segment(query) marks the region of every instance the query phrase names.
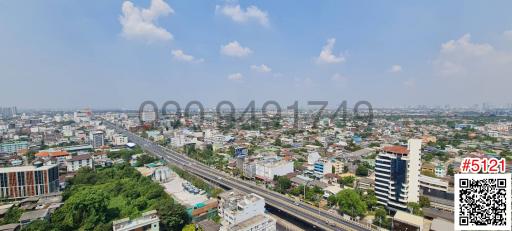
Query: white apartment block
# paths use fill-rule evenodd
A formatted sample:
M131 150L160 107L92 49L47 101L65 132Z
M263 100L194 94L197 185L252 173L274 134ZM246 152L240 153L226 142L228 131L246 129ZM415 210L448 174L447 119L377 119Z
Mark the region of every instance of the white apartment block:
M220 231L276 231L276 221L265 213L265 203L264 198L252 193L250 194L246 194L239 191L232 190L220 194L219 197L218 211L219 215L222 219Z
M294 167L293 162L289 161L281 160L276 158L272 158L270 159L266 159L257 161L256 164L255 171L256 177L263 180L271 180L276 176L283 176L294 172Z
M393 210L407 210L407 202L419 202L419 182L421 163L420 157L421 143L421 139L409 139L407 147L397 146L392 146L384 147L382 152L378 154L376 161L375 174L375 192L378 199L378 203L383 205L387 208Z
M94 165L92 156L88 154L83 154L81 155L74 156L70 159L66 160L67 167L67 171L70 172L74 172L78 171L81 167L86 167L93 168Z
M113 145L118 146L123 146L127 144L128 142L128 138L129 137L122 135L117 134L112 137Z

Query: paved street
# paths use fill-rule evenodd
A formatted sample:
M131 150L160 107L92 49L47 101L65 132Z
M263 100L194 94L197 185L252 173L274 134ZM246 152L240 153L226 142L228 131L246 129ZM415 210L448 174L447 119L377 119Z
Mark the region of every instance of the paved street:
M177 165L182 168L211 182L219 185L249 193L255 193L265 198L267 204L294 216L312 225L317 230L371 230L371 227L352 221L346 220L336 214L332 214L328 212L304 203L299 203L295 206L296 201L286 196L256 185L254 183L245 181L231 176L223 172L213 169L172 150L160 146L148 140L146 140L124 129L117 127L112 124L106 123L110 126L113 126L120 132L129 137L132 142L136 143L147 151L164 159L169 162Z

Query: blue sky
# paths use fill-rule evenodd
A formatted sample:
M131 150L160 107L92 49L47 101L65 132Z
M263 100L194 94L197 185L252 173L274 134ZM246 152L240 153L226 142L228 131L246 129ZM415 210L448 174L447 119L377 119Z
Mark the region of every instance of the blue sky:
M166 100L175 100L184 105L191 100L199 100L209 107L222 100L232 100L237 107L245 107L251 99L258 105L269 99L277 100L284 106L298 99L302 106L309 100L328 100L332 106L346 99L351 106L358 100L368 100L376 107L418 105L471 105L486 102L498 105L512 103L509 87L512 81L512 1L301 1L172 1L168 0L120 1L85 1L50 0L46 1L0 1L0 8L0 105L28 108L67 108L72 107L115 108L136 108L143 100L154 100L160 105Z

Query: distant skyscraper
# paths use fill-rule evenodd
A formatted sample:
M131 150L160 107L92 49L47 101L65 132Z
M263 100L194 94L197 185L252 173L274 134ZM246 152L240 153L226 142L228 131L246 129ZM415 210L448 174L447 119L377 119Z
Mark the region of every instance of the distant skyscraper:
M421 139L409 139L407 147L399 146L392 146L384 147L383 151L378 155L376 160L375 175L376 179L375 184L375 192L378 199L378 203L383 205L392 210L407 210L407 202L419 202L419 179L421 164L420 158L421 143Z
M91 143L94 148L96 148L100 147L104 145L104 135L102 131L97 131L92 133L91 134Z
M4 118L11 118L15 116L16 116L17 112L17 108L15 107L0 107L0 116Z

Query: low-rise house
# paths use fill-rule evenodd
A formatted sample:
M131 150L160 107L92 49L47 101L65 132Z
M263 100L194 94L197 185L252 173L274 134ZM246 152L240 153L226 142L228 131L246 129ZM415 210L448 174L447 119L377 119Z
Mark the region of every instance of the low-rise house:
M358 189L369 190L373 190L375 187L375 180L367 177L360 177L362 178L358 178L357 183L357 187Z
M411 214L401 211L397 211L393 218L393 226L392 226L394 231L424 231L424 218L422 217Z
M160 220L156 210L152 210L142 214L142 216L134 219L126 218L118 220L113 221L113 231L135 231L139 230L152 231L159 231L159 222Z
M85 167L93 168L94 166L93 160L90 154L83 154L81 155L74 156L70 159L66 160L67 167L67 171L70 172L75 172L79 170L80 168Z
M127 144L128 142L128 137L123 135L122 135L117 134L112 137L112 144L116 146L123 146Z
M36 158L40 158L46 161L51 160L49 159L54 159L56 160L58 164L63 164L67 161L66 160L71 158L71 156L67 151L63 150L55 150L53 151L43 151L39 152L34 155Z
M36 220L48 220L50 216L49 209L40 209L38 210L30 211L23 213L19 219L19 221L22 226L25 225L26 225Z
M444 165L440 163L438 163L435 168L435 176L439 177L443 177L446 176L446 170Z

